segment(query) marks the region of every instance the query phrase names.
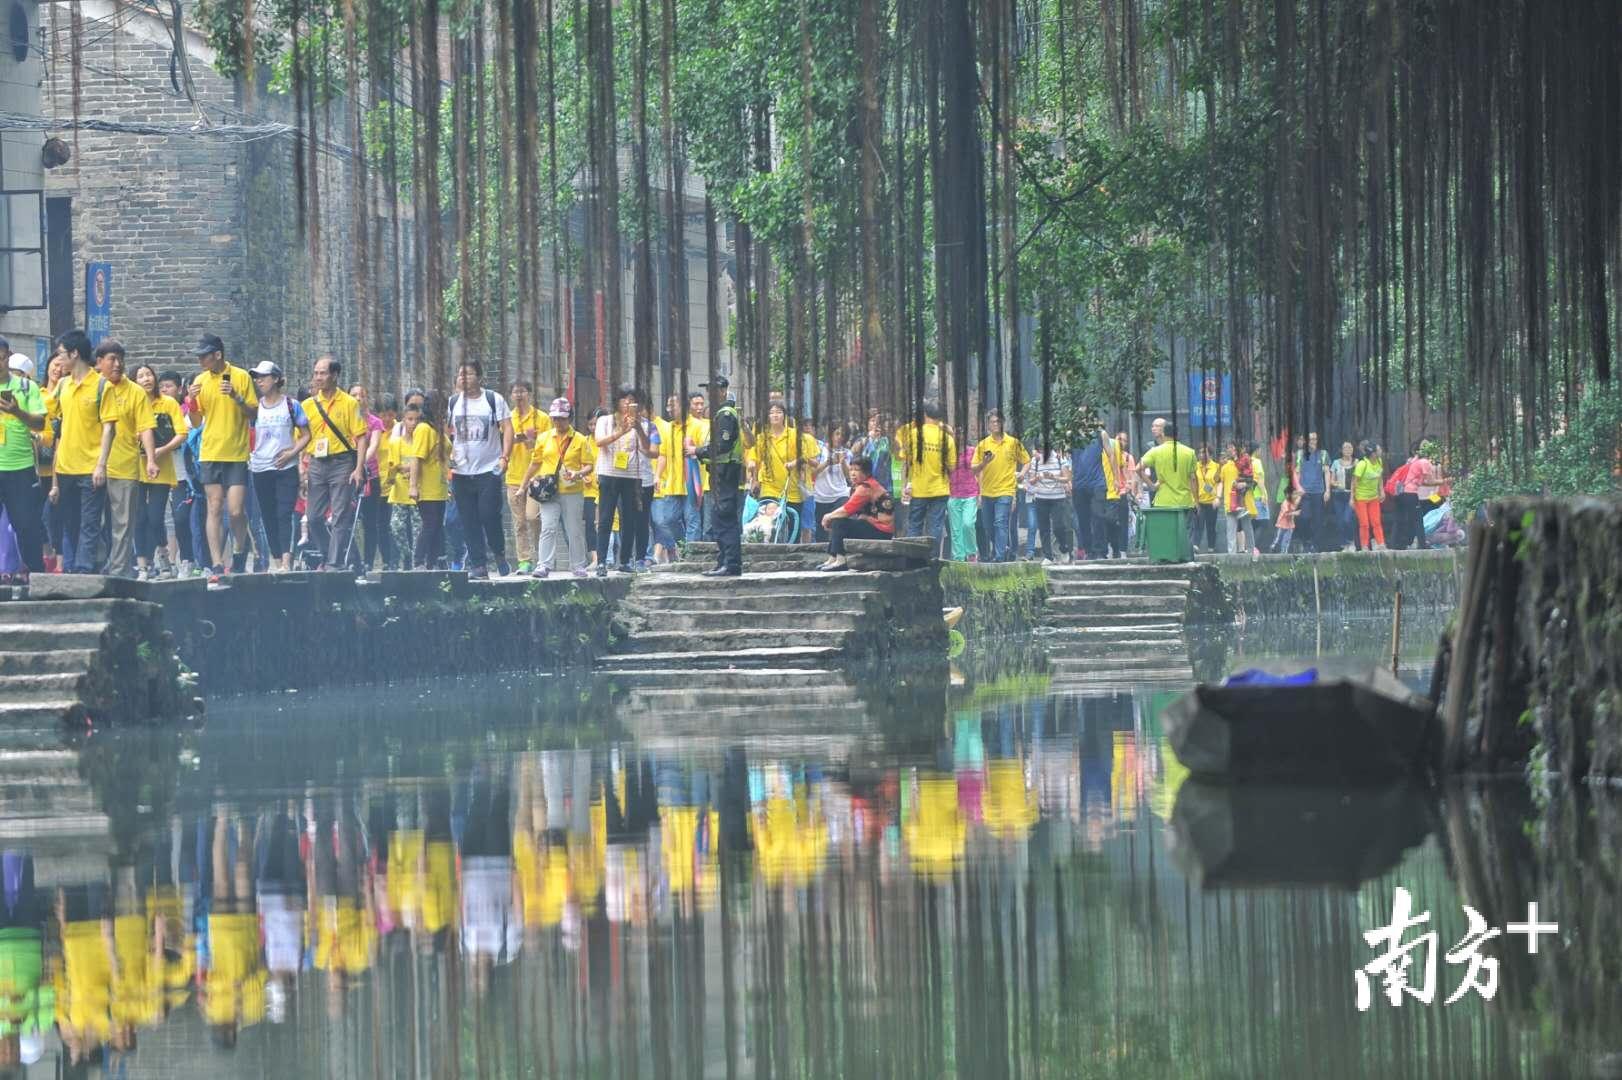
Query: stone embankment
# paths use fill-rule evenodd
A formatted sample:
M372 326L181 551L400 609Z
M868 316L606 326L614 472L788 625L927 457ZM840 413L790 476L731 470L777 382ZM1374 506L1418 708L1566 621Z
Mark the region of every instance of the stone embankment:
M123 723L170 719L195 711L196 705L182 680L173 636L165 631L163 606L138 597L143 588L137 583L110 578L54 575L36 577L26 600L8 590L0 603L0 727L10 734L55 731L64 719L82 724Z

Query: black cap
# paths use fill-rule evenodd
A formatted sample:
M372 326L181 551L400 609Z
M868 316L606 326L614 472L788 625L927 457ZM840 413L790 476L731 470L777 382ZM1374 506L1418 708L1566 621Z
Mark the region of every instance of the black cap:
M200 337L194 350L194 356L201 357L216 352L224 353L224 346L222 341L217 335L205 334Z
M717 373L712 376L710 380L699 384L700 388L704 388L715 387L721 389L727 389L731 386L729 380L724 373Z

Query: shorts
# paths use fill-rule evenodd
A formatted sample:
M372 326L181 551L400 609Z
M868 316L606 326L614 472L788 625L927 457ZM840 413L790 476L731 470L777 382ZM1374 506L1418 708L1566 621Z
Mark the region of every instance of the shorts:
M246 487L248 483L248 467L246 461L227 462L223 461L202 461L199 468L200 478L203 486Z

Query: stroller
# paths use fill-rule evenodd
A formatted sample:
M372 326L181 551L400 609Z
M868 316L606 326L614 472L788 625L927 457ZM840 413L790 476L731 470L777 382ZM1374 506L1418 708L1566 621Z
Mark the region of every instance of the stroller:
M785 544L794 543L800 534L799 512L778 499L756 499L752 496L746 496L743 513L743 542Z

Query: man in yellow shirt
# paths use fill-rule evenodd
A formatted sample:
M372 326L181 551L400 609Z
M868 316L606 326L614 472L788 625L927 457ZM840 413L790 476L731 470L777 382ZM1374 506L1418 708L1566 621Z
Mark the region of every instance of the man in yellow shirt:
M946 541L946 514L950 491L949 474L956 464L957 452L955 438L944 428L944 416L938 402L926 401L923 405L924 422L911 421L898 431L896 439L900 452L897 456L905 475L903 493L910 501L907 535L933 537L938 547Z
M221 519L222 512L228 513L233 541L233 573L245 569L248 549L247 485L248 481L249 433L257 414L258 401L249 373L226 362L223 343L217 335L203 334L194 351L203 370L192 383L194 402L203 426L198 456L200 477L207 501L206 528L209 552L212 562L211 583L218 583L225 570L226 538Z
M356 399L341 388L341 365L332 355L317 358L312 371L312 395L302 403L309 427L306 517L311 544L326 555L322 569L341 571L347 570L359 497L365 483L365 448L369 445L370 429Z
M82 330L67 331L56 340L56 355L69 365L69 370L46 400L48 419L56 429L55 474L48 498L57 505L63 528L63 565L66 572L93 573L98 569L97 557L106 505L105 485L94 480L102 431L99 396L103 379L92 367L92 345Z
M1020 440L1005 433L1003 419L999 410L993 409L986 414L987 434L976 446L970 468L979 479L982 514L990 525L992 557L997 562L1008 561L1014 546L1010 532L1019 474L1031 459Z
M106 339L95 350L96 365L104 381L99 409L102 432L97 463L91 477L105 488L111 528L109 556L105 572L113 576L134 577L133 541L138 487L142 479L155 480L159 474L154 441L155 416L145 391L125 377L125 350L120 343Z
M513 450L508 461L504 480L513 527L520 574L528 573L535 567L530 556L536 549L539 532L539 504L529 499L525 490L524 480L537 439L548 429L547 419L533 403L533 388L527 381L515 381L510 385L509 400L513 433Z
M689 481L688 459L684 450L689 425L681 413L680 395L671 394L667 399L664 417L653 419L659 435L660 453L654 464L655 482L651 511L653 557L656 562L666 562L675 558L677 541L685 538L684 512Z

